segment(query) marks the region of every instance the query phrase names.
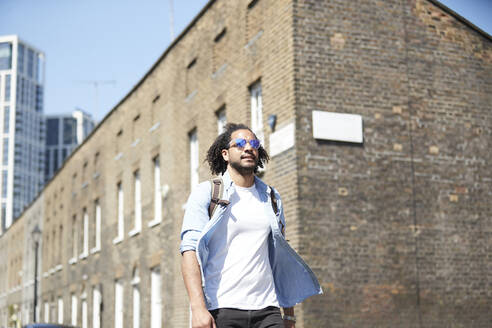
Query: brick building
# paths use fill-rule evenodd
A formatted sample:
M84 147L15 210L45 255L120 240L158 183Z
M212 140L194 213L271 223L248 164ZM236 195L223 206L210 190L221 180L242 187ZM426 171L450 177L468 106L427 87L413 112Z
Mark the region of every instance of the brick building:
M69 158L35 201L43 204L32 205L0 240L0 244L18 235L13 228L25 222L32 207L41 210L43 232L40 303L42 321L59 321L83 327L189 327L189 305L180 272L179 237L185 200L196 182L210 178L204 154L225 121L249 123L261 138L273 157L263 173L264 180L278 188L286 205L287 237L317 275L326 293L309 299L297 308L298 327L487 327L491 319L491 206L487 203L492 193L490 164L492 71L492 38L434 0L304 1L277 0L229 1L211 1L137 84ZM325 137L314 137L313 130L327 132L323 120L312 119L328 112L359 115L365 125L355 127L355 132L362 132L364 142L335 141ZM13 304L8 289L0 304ZM267 122L275 117L276 125L273 130ZM32 256L24 256L23 261L32 261Z

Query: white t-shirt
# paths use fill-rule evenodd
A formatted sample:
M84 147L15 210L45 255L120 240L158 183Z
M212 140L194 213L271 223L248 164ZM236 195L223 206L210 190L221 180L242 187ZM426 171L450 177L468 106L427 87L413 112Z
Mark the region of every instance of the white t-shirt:
M269 220L264 211L264 205L260 200L256 187L254 186L247 188L235 186L235 191L230 198L230 204L209 242L209 257L204 271L206 292L211 303L209 310L220 308L233 308L247 310L256 310L271 306L278 306L274 283L268 253L268 237L271 231Z

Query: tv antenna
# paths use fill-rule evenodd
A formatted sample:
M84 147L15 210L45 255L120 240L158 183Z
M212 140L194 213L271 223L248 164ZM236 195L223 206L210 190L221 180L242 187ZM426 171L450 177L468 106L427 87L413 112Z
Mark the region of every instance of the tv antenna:
M102 85L115 85L117 81L113 80L82 80L84 81L79 81L79 83L88 84L90 84L94 86L95 94L95 113L99 113L99 87Z

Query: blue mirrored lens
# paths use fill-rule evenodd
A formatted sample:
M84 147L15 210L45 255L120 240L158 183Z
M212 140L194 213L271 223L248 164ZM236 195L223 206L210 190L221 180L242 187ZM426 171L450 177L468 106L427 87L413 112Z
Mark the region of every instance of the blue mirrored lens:
M235 143L238 147L242 148L245 147L246 143L246 140L241 138L237 138L239 139L235 139Z
M234 140L235 145L240 148L244 148L248 142L248 141L242 138L238 138ZM260 143L259 140L255 139L251 139L253 140L249 140L249 144L250 144L252 148L257 149L260 147Z
M259 140L255 139L251 140L249 142L252 148L257 149L259 148L260 144Z

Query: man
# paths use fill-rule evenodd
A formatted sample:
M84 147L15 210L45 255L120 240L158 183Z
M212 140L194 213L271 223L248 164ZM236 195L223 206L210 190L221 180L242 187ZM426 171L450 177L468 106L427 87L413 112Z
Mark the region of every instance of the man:
M209 180L197 186L188 199L181 235L182 275L190 299L193 328L253 327L258 328L295 328L295 319L293 306L308 297L322 292L319 283L311 270L287 243L283 237L285 222L280 195L254 175L269 158L267 153L251 130L243 124L227 124L224 133L220 134L207 152L207 160L214 175L222 174L220 184L223 194L210 218L209 212L214 188ZM282 319L279 307L283 307L284 315Z

